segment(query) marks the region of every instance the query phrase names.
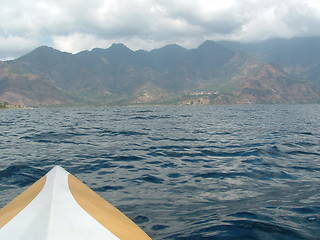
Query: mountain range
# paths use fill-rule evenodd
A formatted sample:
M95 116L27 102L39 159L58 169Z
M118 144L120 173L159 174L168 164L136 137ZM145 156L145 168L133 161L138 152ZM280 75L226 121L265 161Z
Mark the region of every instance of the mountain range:
M225 41L206 41L197 48L189 50L175 44L168 45L161 48L148 51L142 50L134 51L122 44L114 44L106 49L95 49L72 54L64 52L45 46L40 47L25 55L13 60L0 62L0 102L7 102L24 106L62 106L164 104L221 104L254 103L320 103L320 37L309 37L310 38L274 39L256 43L245 43Z

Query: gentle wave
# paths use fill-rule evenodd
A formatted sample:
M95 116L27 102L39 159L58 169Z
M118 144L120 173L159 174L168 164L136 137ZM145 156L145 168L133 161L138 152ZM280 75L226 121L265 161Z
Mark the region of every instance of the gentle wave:
M320 239L318 233L320 229L320 129L319 125L320 115L320 105L257 105L250 106L156 107L144 107L56 109L40 109L0 111L0 149L1 153L0 168L0 187L1 191L0 206L2 206L56 165L63 166L120 209L138 224L154 239Z

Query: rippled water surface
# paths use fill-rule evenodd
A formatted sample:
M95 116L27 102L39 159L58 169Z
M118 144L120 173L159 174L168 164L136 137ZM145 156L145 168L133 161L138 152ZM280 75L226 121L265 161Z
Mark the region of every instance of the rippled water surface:
M138 107L101 108L0 110L0 205L1 207L57 164L75 175L132 219L155 240L166 239L184 240L209 239L320 239L320 105L244 105L246 106L154 107Z

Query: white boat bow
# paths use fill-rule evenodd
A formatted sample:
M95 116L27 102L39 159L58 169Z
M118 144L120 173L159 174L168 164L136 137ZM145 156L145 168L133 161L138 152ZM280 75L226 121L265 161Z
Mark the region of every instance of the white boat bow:
M121 212L94 192L79 180L61 167L56 166L49 172L7 205L0 210L0 239L7 240L111 240L146 240L151 238Z

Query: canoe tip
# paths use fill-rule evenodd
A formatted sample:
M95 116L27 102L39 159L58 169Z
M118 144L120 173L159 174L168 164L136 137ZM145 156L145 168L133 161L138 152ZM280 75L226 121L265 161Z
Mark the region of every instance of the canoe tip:
M53 167L49 172L67 172L64 168L59 165L57 165Z

